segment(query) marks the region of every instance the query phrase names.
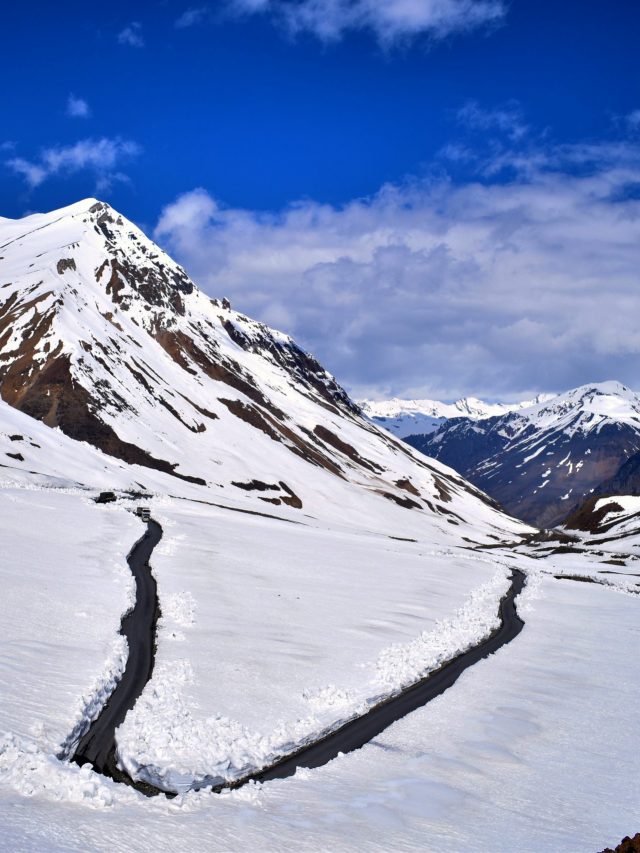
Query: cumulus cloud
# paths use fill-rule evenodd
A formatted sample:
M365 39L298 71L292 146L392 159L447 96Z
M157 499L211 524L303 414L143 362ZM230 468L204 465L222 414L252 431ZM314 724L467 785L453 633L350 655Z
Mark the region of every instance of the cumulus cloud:
M191 7L184 11L175 21L174 26L179 29L190 28L188 27L196 26L204 22L209 17L209 9L205 6L201 6L199 7Z
M140 48L144 47L145 43L142 33L142 27L140 22L133 21L122 29L118 34L117 39L119 44L136 48Z
M140 148L136 143L118 138L102 138L97 140L85 139L68 146L51 147L43 150L35 161L17 157L6 161L6 165L17 174L23 177L30 188L35 188L51 177L59 174L68 175L88 169L95 174L97 187L105 190L113 181L126 179L126 176L114 171L119 164L130 159L140 153Z
M270 13L293 34L308 32L326 42L340 40L348 31L363 30L371 32L381 44L389 46L397 41L423 35L439 40L453 34L499 23L506 14L506 4L501 0L383 0L283 0L228 0L229 9L240 14Z
M71 94L67 98L66 113L69 117L80 118L88 118L91 113L88 102L84 99Z
M273 215L224 207L202 188L182 195L163 210L154 234L212 295L229 294L238 309L285 329L312 351L357 394L431 395L449 398L472 393L498 398L542 390L561 390L588 381L615 377L637 388L640 350L638 270L640 266L640 200L627 188L640 186L640 150L629 142L558 146L501 153L498 165L483 164L476 178L458 185L445 178L385 186L372 197L337 207L304 201Z

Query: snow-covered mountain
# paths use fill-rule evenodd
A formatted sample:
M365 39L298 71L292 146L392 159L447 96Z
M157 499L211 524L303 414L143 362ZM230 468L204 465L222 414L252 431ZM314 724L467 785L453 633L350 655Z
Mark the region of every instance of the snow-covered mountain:
M363 412L371 421L381 426L400 438L418 434L426 434L436 431L447 421L454 418L465 417L475 420L480 420L505 414L512 411L516 411L552 399L554 395L543 394L530 401L514 403L487 403L475 397L464 397L450 404L428 399L408 399L392 398L384 401L364 400L359 402Z
M482 420L462 418L448 422L434 434L410 436L406 439L413 446L453 467L493 497L511 513L537 525L547 526L559 523L607 480L615 475L628 459L640 450L640 396L617 382L611 381L581 387L519 411Z
M0 222L0 393L6 404L101 452L102 470L117 471L119 483L179 494L211 491L258 506L268 504L340 518L348 505L367 516L369 503L387 509L423 511L446 527L452 509L476 527L482 517L508 526L479 492L438 463L432 463L360 417L359 410L332 376L288 337L234 311L227 300L210 299L193 285L186 273L137 228L104 203L90 199L55 212ZM41 470L32 459L37 448L26 445L20 453L6 458L14 468ZM73 481L103 482L92 465L81 475L77 465L69 467ZM59 477L59 462L52 463Z

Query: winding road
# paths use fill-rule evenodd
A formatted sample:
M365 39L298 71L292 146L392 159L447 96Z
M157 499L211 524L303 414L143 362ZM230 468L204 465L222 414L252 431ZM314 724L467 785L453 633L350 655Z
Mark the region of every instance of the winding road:
M499 603L500 626L480 643L454 658L400 693L379 703L361 716L349 721L326 736L284 757L269 767L255 772L235 781L216 785L211 779L200 784L216 792L240 787L252 781L265 781L285 778L294 774L298 768L314 768L324 765L340 754L356 750L372 740L394 722L428 703L453 685L466 669L492 654L519 635L525 624L516 611L515 599L525 586L526 576L521 570L513 569L509 588ZM148 796L159 794L173 795L142 782L136 782L118 768L116 762L115 731L135 703L152 675L154 664L156 624L159 613L157 587L149 566L150 555L162 536L162 529L156 521L149 521L146 534L134 546L128 558L128 563L136 581L136 606L122 619L121 632L128 639L129 655L123 676L99 715L79 742L72 760L79 764L90 763L96 771L132 786Z
M402 692L375 706L365 714L348 722L322 739L301 749L296 753L289 755L270 767L241 779L238 783L226 785L214 790L238 787L252 780L262 782L275 779L282 779L294 774L298 768L314 768L324 765L342 753L347 753L358 749L372 740L394 722L423 706L441 694L455 683L464 670L490 655L515 638L523 629L524 623L517 613L515 599L525 586L526 576L522 571L513 568L510 588L500 601L499 607L500 627L478 644L445 664Z
M123 721L127 713L133 706L151 677L154 665L156 624L159 613L157 586L149 565L151 553L162 537L162 529L157 522L149 520L146 533L133 547L127 559L130 568L136 582L136 598L134 607L121 621L121 633L127 638L129 654L123 675L101 712L79 742L72 760L81 765L89 762L96 771L120 781L131 782L116 766L115 755L115 730Z

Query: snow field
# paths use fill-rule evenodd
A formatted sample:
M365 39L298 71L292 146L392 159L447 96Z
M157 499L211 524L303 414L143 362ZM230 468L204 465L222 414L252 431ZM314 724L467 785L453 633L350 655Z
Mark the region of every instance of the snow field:
M192 791L173 800L148 799L78 767L23 758L21 794L5 784L0 795L0 818L6 844L15 850L113 851L204 848L214 851L264 850L345 851L398 850L559 853L601 849L617 841L636 827L639 737L634 713L628 712L637 702L638 603L636 597L615 595L608 588L541 577L518 598L519 611L526 601L526 627L515 641L465 672L454 688L397 723L361 749L314 771L299 771L295 777L222 794Z
M131 605L134 593L133 579L126 563L126 554L142 532L141 524L130 513L97 506L81 493L3 489L0 493L0 526L3 548L0 572L3 600L0 610L0 634L3 639L0 655L0 732L8 732L53 755L68 748L90 718L97 716L124 666L127 654L126 643L118 633L121 616Z

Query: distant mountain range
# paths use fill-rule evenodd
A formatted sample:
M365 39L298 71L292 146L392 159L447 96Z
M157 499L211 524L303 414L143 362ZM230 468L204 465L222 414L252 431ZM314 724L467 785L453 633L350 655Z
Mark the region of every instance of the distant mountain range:
M429 399L406 399L394 398L384 401L363 400L358 402L363 412L370 420L401 438L418 434L426 434L436 431L446 422L454 418L465 417L474 420L480 420L501 415L529 407L553 398L552 394L541 394L533 400L514 403L487 403L475 397L464 397L451 404Z
M477 414L448 418L435 429L404 436L407 442L422 452L451 466L497 501L514 516L541 527L558 525L593 495L638 493L640 489L640 396L617 381L582 386L567 393L541 399L537 403L488 417Z

